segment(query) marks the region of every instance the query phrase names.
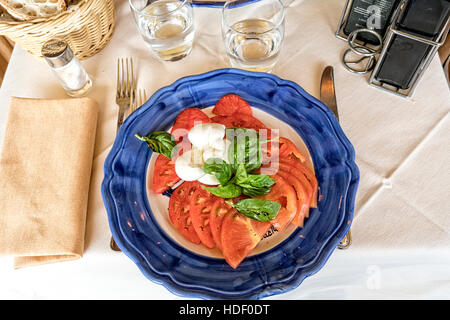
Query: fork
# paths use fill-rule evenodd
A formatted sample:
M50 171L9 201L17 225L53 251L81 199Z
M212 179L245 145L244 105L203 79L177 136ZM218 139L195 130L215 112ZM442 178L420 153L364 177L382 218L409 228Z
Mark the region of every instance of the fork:
M117 130L119 129L123 122L125 114L130 106L132 97L135 92L135 80L133 66L133 62L132 58L128 58L124 59L119 57L117 65L117 82L116 103L119 107L119 110L117 124Z
M145 88L144 90L139 89L137 92L137 89L131 99L130 103L130 107L128 111L127 117L141 106L142 106L147 99ZM136 93L138 93L138 97L137 95Z
M144 90L139 89L138 94L137 96L136 91L136 89L134 89L129 102L129 107L127 110L127 118L133 112L143 105L143 103L147 100L146 91ZM111 237L110 246L112 250L117 251L121 251L119 247L117 245L113 237Z
M116 103L119 108L117 123L117 127L116 131L118 131L124 120L124 116L130 108L134 95L135 95L136 85L133 67L133 62L132 58L127 58L124 60L123 58L119 58L117 62L117 80ZM114 251L121 251L117 245L113 237L111 237L110 246Z

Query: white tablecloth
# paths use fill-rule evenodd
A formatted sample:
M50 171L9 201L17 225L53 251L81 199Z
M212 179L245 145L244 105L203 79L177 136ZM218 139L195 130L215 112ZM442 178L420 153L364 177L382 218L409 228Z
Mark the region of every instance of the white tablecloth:
M341 125L356 149L356 159L361 175L354 222L352 226L353 244L348 250L335 250L326 265L316 274L308 278L296 290L267 299L341 299L450 298L450 146L450 95L447 83L437 57L431 63L411 99L403 99L368 85L367 77L351 74L339 62L346 44L334 36L343 6L344 0L296 0L287 8L287 30L279 62L273 74L297 83L318 98L321 72L326 65L334 66ZM36 267L13 270L10 258L0 258L0 298L53 299L181 299L143 276L133 262L122 253L111 251L109 247L110 233L100 191L103 174L103 164L115 137L117 110L115 99L116 61L118 57L133 57L138 75L138 87L146 89L149 94L183 76L200 73L227 66L220 31L220 9L196 8L196 40L192 53L179 62L160 62L152 56L138 34L126 1L116 1L117 21L113 38L101 52L82 63L94 80L94 87L89 96L96 99L101 106L89 198L85 253L81 260ZM16 46L0 91L0 142L6 125L8 103L11 96L54 98L64 98L65 93L52 74L48 66Z

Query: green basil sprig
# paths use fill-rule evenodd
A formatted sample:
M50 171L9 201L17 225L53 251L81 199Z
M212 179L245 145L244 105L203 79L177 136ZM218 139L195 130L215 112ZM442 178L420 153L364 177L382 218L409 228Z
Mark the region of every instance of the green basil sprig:
M275 218L278 214L281 208L281 204L277 202L263 199L250 198L239 201L235 205L230 201L225 201L229 204L242 214L252 219L263 222L268 222Z
M203 185L201 185L202 188L219 197L224 198L234 198L240 196L242 192L242 189L238 186L234 184L228 184L224 186L214 187L207 187Z
M239 164L244 164L246 171L251 172L259 168L262 163L262 156L261 145L258 133L254 129L235 128L231 128L226 130L227 138L231 140L231 144L227 156L232 168L236 171Z
M232 175L232 171L230 165L223 160L218 158L210 158L205 161L205 162L203 166L203 170L208 174L213 174L217 178L221 185L225 185L230 179Z
M247 174L244 164L240 164L237 169L234 179L234 183L242 188L242 193L248 196L252 197L256 197L264 195L270 192L271 186L275 183L274 179L266 175Z
M141 136L135 133L135 137L142 141L146 142L147 144L154 152L162 154L170 159L175 155L177 151L176 142L173 136L169 133L165 131L157 131L150 134L146 136Z

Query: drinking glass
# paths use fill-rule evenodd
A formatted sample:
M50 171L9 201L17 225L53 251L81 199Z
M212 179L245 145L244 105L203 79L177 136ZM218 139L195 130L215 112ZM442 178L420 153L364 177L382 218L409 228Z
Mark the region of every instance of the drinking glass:
M194 23L193 9L189 0L128 0L132 11L139 31L144 40L149 46L155 55L162 60L171 61L179 60L188 55L191 51L194 39Z
M228 57L232 67L244 69L252 71L271 72L277 61L284 36L285 22L285 9L283 3L279 0L228 0L225 4L222 10L222 35Z

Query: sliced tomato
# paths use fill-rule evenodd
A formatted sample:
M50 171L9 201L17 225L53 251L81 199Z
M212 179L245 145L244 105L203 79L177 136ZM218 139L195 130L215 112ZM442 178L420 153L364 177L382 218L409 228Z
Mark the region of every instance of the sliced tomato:
M200 244L201 241L195 230L190 215L190 199L194 193L200 185L197 181L193 182L186 182L182 183L179 187L175 189L170 198L169 203L169 216L170 220L177 230L188 240L196 244Z
M300 180L304 186L308 189L308 184L311 189L312 195L310 205L311 207L316 208L317 206L317 202L318 182L314 174L306 165L302 163L297 159L290 157L285 158L280 158L279 164L279 168L286 171L290 172L296 176Z
M190 129L195 125L201 123L210 123L211 121L209 117L201 110L197 108L187 108L180 112L177 117L171 130L171 134L173 135L176 141L180 141L181 138L187 135Z
M310 193L308 193L303 185L299 179L294 175L288 171L278 170L277 174L284 179L285 179L287 183L291 185L294 189L296 193L297 199L297 211L292 223L300 227L303 227L304 218L308 217L308 212L309 212L312 193L312 188Z
M161 154L159 154L155 162L153 174L152 185L153 192L158 194L162 193L170 188L177 182L180 180L175 171L175 164L172 160Z
M222 254L227 262L232 268L236 269L240 263L244 260L257 245L265 234L270 229L271 223L269 222L260 222L244 216L236 211L229 211L223 219L221 231Z
M212 117L211 122L223 124L225 127L229 128L234 127L254 129L254 130L267 129L267 127L260 121L251 115L240 113L236 113L232 115L220 115Z
M288 157L295 158L302 162L306 162L306 157L301 153L297 147L292 141L288 139L283 137L279 137L278 140L273 140L275 137L272 132L272 141L267 142L261 144L261 148L263 153L263 163L268 163L274 161L278 161L279 158Z
M292 141L288 139L283 137L279 137L279 158L284 157L293 156L300 160L301 162L305 162L306 161L306 157L301 153L297 147Z
M287 226L292 222L294 218L297 213L297 207L298 203L295 191L291 185L287 183L285 179L278 175L270 175L275 181L275 185L272 185L270 192L267 194L257 198L274 201L280 203L282 206L277 216L269 222L279 231L284 231Z
M199 186L192 196L190 200L190 216L194 227L202 243L208 248L214 248L215 244L210 225L210 220L211 210L214 203L218 198L207 191L200 187Z
M235 113L239 113L243 114L252 115L252 111L250 105L243 99L239 96L234 94L227 94L220 99L215 106L212 111L214 114L224 116L231 115Z
M223 198L218 198L214 203L211 209L210 218L210 226L212 235L215 243L218 248L222 250L221 239L221 233L222 223L225 215L232 211L235 212L236 210L226 203Z

